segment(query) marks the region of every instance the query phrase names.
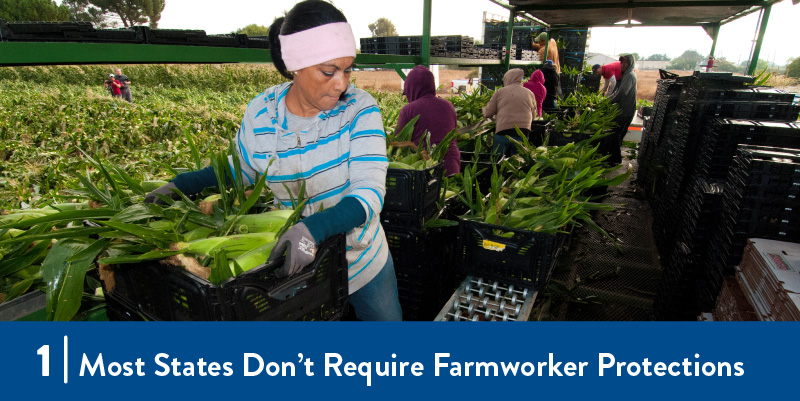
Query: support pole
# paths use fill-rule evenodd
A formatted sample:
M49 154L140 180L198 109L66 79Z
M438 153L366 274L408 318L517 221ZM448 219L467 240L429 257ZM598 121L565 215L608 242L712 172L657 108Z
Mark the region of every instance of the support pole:
M506 50L506 54L504 60L504 69L508 72L510 65L510 55L513 36L513 28L516 11L513 7L510 10L507 31Z
M432 0L424 0L423 11L423 28L421 56L422 56L422 64L430 68L431 26Z
M720 27L720 25L714 25L716 26L708 27L706 28L706 32L711 36L712 40L712 46L710 52L710 56L714 58Z
M748 70L748 75L753 75L755 74L758 61L759 58L763 40L767 26L771 9L771 4L762 8L762 13L760 26L758 35L755 47L751 56L749 69Z

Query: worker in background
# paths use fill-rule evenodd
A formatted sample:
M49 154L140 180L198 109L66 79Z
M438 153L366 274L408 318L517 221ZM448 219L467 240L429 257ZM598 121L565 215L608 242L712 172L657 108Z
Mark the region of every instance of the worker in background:
M357 47L352 30L343 13L328 2L316 0L298 2L284 17L276 19L269 28L270 54L275 67L288 81L268 88L248 103L239 131L233 139L245 185L252 185L262 173L278 207L291 207L293 199L299 199L301 187L305 187L307 202L303 211L305 218L286 231L278 240L267 263L276 263L286 253L284 264L275 271L279 278L299 273L314 260L319 244L338 233L347 233L346 248L349 300L359 320L402 320L393 261L380 217L384 199L387 167L386 143L381 114L374 98L368 93L349 84ZM218 185L213 166L201 170L180 174L169 183L146 196L145 201L155 202L157 195L171 196L175 187L187 195L197 194L205 187Z
M556 71L559 75L561 72L558 49L557 47L557 43L554 39L550 39L548 47L547 45L547 33L542 31L534 40L532 44L533 49L538 51L539 56L539 60L552 60ZM547 53L546 58L544 52L546 47L547 47Z
M517 154L517 149L509 138L521 141L516 128L524 135L529 136L533 116L537 113L535 96L532 92L521 85L525 72L521 69L515 68L506 72L503 78L503 87L496 90L487 105L483 110L484 117L489 118L496 116L496 127L493 139L493 153L510 156Z
M457 118L455 109L452 103L436 96L436 89L434 75L426 66L418 65L408 73L404 86L404 93L409 103L402 108L399 114L396 132L400 132L413 117L420 116L414 126L411 141L418 146L423 146L425 142L423 136L426 132L430 133L430 141L431 145L439 144L448 133L457 127ZM460 170L460 153L455 140L450 143L444 162L444 167L448 176L458 174Z
M122 73L121 69L117 68L115 72L116 72L115 78L122 84L121 92L121 96L127 101L132 103L132 96L130 88L130 81L128 77Z
M109 74L109 76L105 83L106 88L108 89L112 97L121 97L121 90L122 84L117 80L113 74Z
M465 92L467 95L471 95L473 94L476 87L475 83L473 78L469 78L467 84L465 88Z
M619 59L621 65L622 77L617 85L617 89L608 97L610 103L618 105L621 112L615 120L617 127L612 135L603 138L599 148L600 152L609 155L608 162L614 164L621 163L621 149L622 141L626 134L636 111L637 77L635 71L635 59L633 55L629 54L622 54Z
M614 61L614 62L604 65L597 64L593 65L592 70L595 75L600 75L604 80L604 85L600 92L606 96L609 96L614 90L618 81L621 80L622 76L621 66L619 61Z
M555 66L552 60L547 60L541 68L540 71L542 72L544 79L544 84L546 91L546 95L543 104L543 110L552 110L557 109L557 100L561 95L560 76L558 72L556 71Z
M522 85L528 89L534 94L536 101L536 107L537 114L533 117L543 117L542 109L545 98L547 92L543 82L545 82L544 75L541 70L535 70L531 75L530 79Z

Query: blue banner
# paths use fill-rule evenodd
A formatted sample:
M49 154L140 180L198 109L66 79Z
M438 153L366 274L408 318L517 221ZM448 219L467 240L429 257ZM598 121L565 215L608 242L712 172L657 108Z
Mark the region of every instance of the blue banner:
M557 397L568 399L661 399L690 398L738 399L786 396L796 399L799 323L644 322L454 323L414 322L392 323L339 322L299 323L209 322L173 323L75 322L71 323L13 322L0 324L3 349L0 355L0 376L3 398L112 399L154 400L195 397L205 400L250 397L261 399L422 399L463 397L470 400Z

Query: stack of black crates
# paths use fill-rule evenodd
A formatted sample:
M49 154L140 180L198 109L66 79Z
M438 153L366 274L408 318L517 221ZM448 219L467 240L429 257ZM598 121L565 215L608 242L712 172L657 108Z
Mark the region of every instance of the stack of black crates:
M154 29L144 26L138 26L116 29L96 29L91 22L8 22L0 20L0 41L57 42L114 43L164 45L181 45L269 49L269 43L267 37L249 37L243 34L208 35L202 30L184 30Z
M563 71L566 69L574 70L579 72L583 71L586 55L585 51L589 34L588 28L582 28L578 29L566 29L554 31L552 37L564 48L559 48L560 65L562 70L561 81L562 96L565 98L576 91L582 80L582 74L567 74Z
M490 46L476 46L472 37L466 36L432 36L430 46L430 55L436 57L459 58L492 59L499 59L504 55L505 47L497 48ZM422 36L392 36L390 37L376 37L360 38L360 45L361 53L370 54L401 55L422 55Z
M441 215L442 211L438 204L443 183L443 163L424 170L388 169L384 205L381 214L381 222L385 231L397 278L398 290L404 320L423 321L430 321L434 319L442 304L451 295L453 281L452 260L456 244L457 227L425 227L425 223Z
M663 276L654 306L657 317L663 320L693 320L700 312L711 310L721 287L724 275L732 273L742 254L746 238L753 237L788 240L790 235L780 236L784 230L745 223L753 219L779 224L754 198L750 199L740 194L756 194L761 197L774 193L783 194L792 189L793 181L788 177L762 181L759 188L746 178L755 174L751 166L767 166L745 162L764 155L743 150L742 145L758 145L799 149L800 145L800 125L781 121L796 121L800 107L790 105L794 96L775 89L751 86L752 78L734 76L722 73L696 73L692 76L660 80L652 115L646 119L640 157L639 180L654 211L654 234L662 260ZM788 202L794 199L784 198L770 203L770 207L794 207ZM771 171L785 171L773 166Z

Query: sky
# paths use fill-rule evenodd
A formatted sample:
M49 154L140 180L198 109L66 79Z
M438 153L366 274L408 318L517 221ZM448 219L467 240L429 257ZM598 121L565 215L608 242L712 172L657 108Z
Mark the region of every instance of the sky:
M158 28L168 29L201 29L210 34L228 33L252 23L268 26L276 18L292 7L297 0L167 0ZM636 52L645 57L655 53L665 53L673 59L689 48L707 56L713 41L701 27L640 27L636 28L593 28L588 51L607 54L613 56L623 52ZM386 0L333 0L334 4L342 10L353 28L356 39L371 36L367 25L382 17L390 19L395 25L399 35L422 35L423 0L390 1ZM487 0L432 0L432 35L465 35L480 39L482 35L484 11L504 19L509 18L507 10ZM797 38L793 25L800 23L800 5L793 6L791 0L785 0L773 6L760 58L784 65L789 57L800 57L800 44L788 38ZM758 12L722 26L715 55L733 62L748 60L757 28Z

